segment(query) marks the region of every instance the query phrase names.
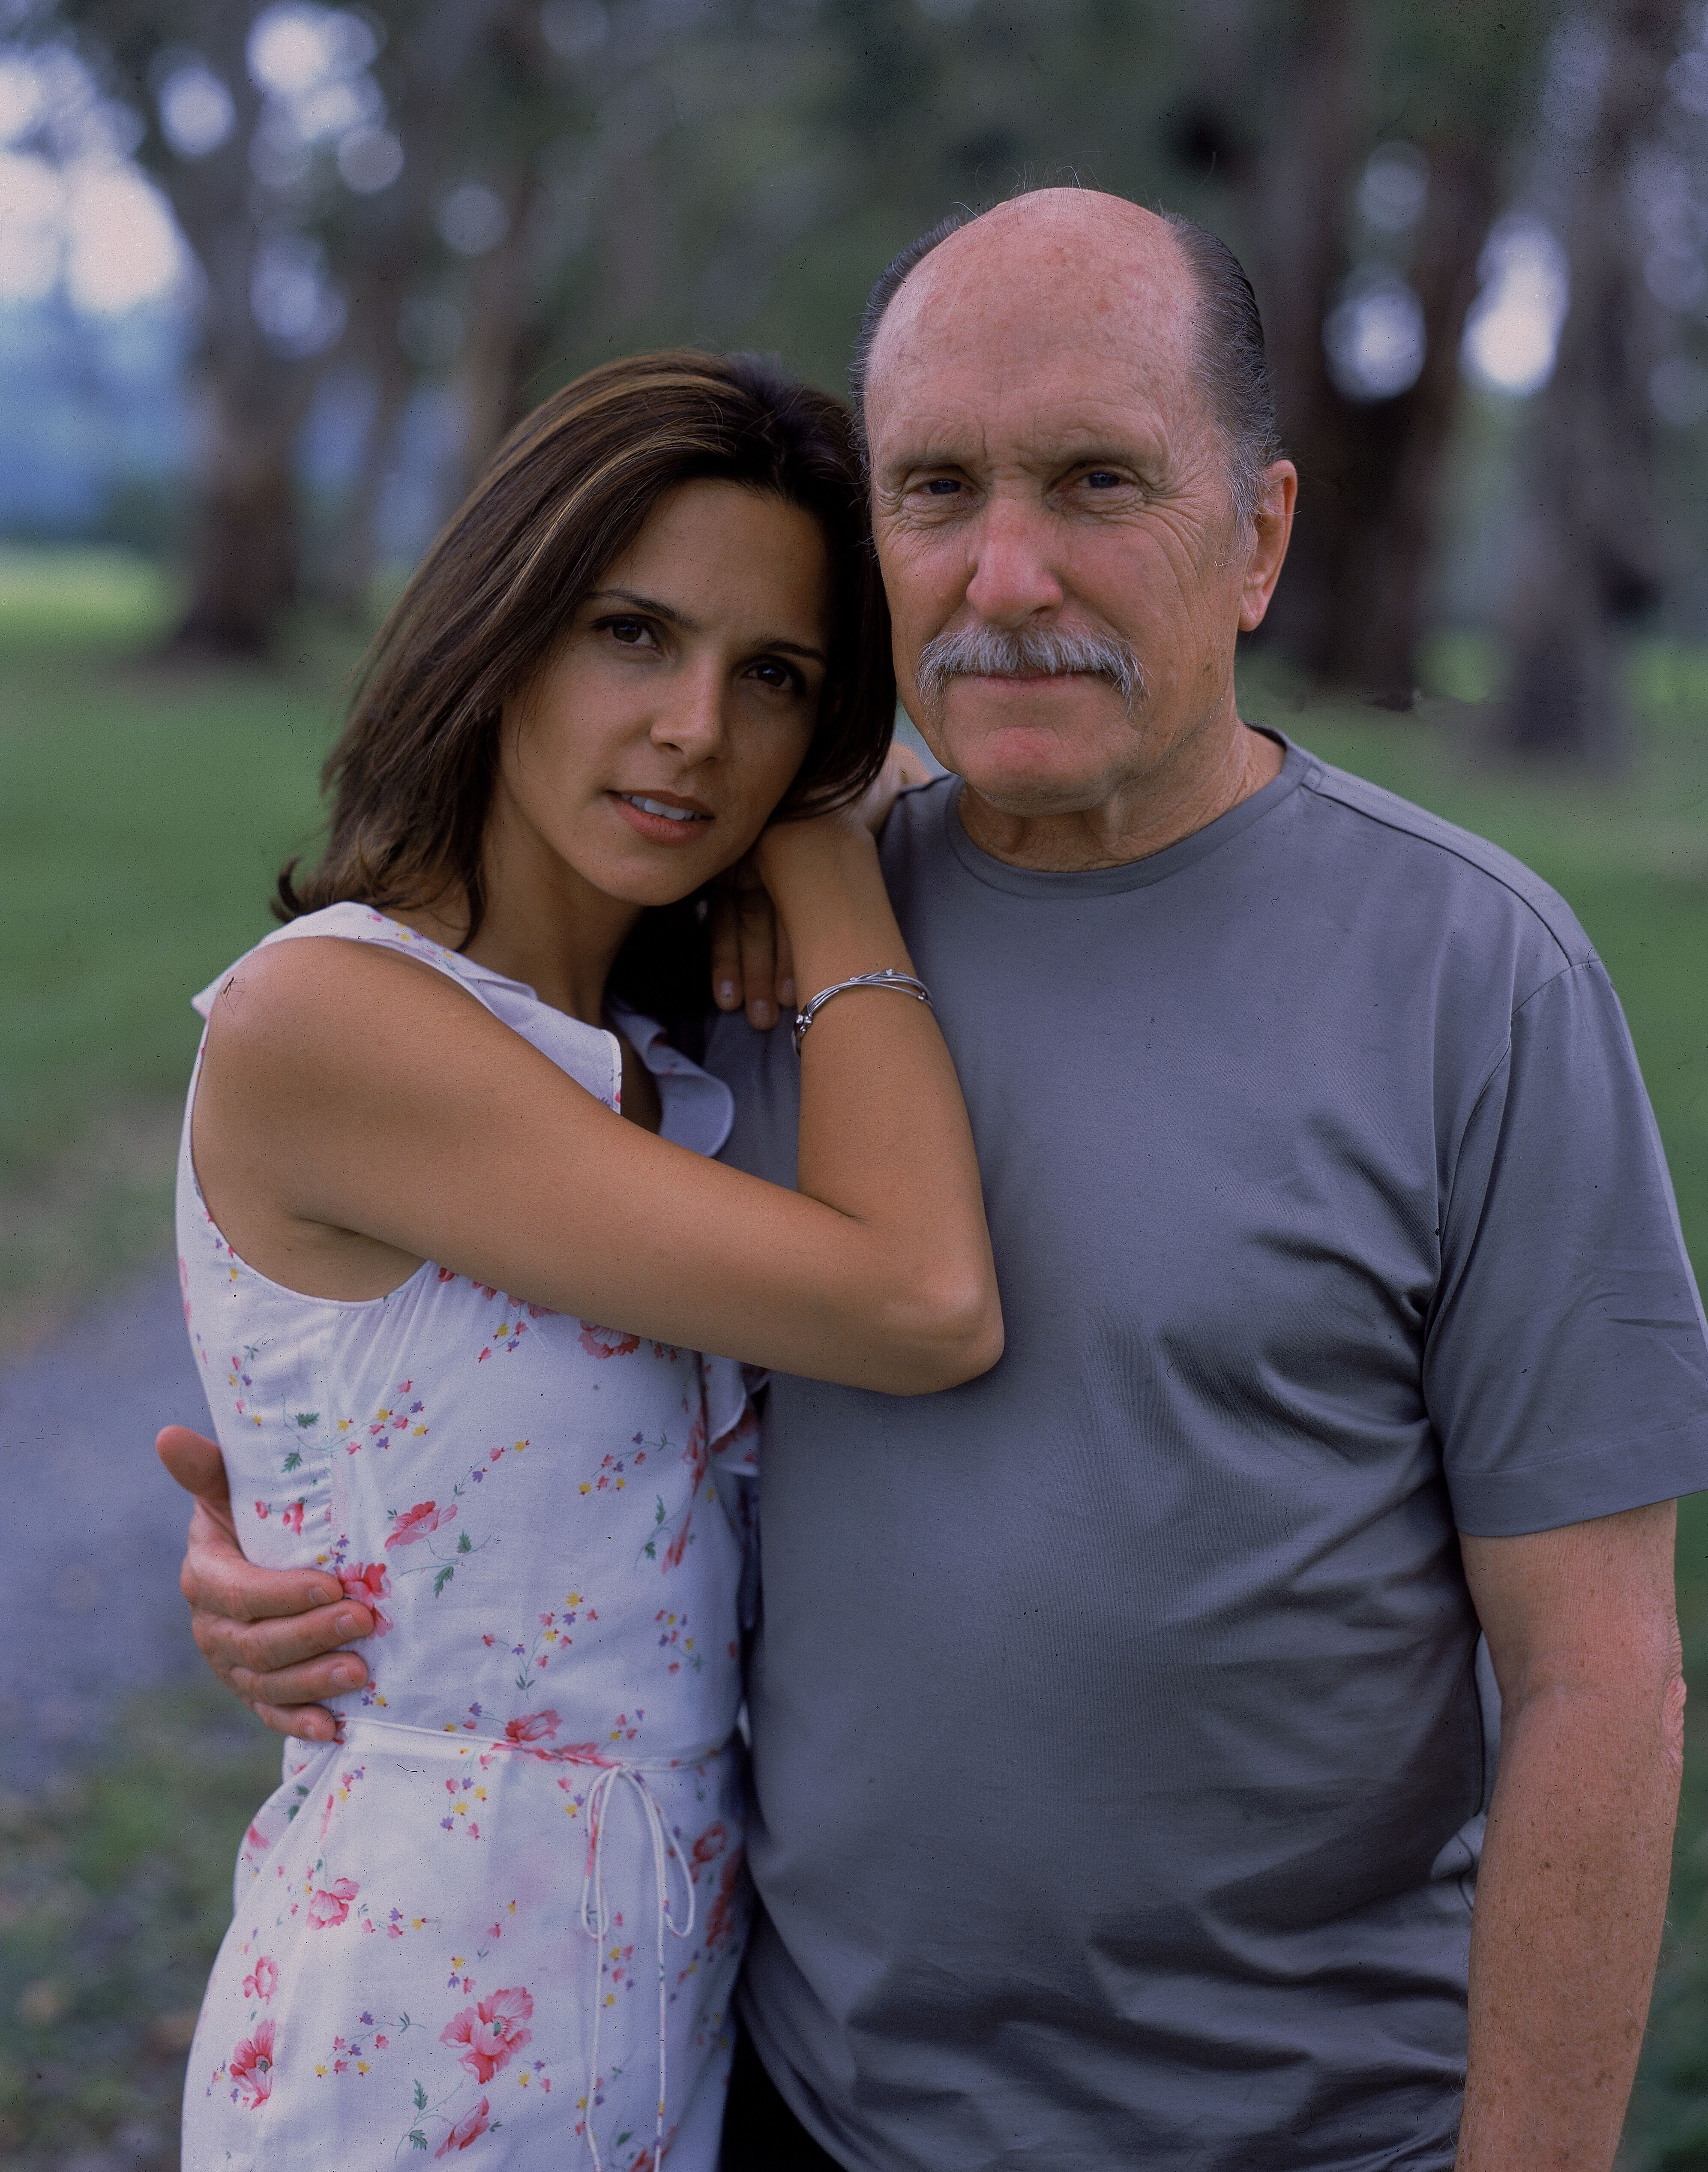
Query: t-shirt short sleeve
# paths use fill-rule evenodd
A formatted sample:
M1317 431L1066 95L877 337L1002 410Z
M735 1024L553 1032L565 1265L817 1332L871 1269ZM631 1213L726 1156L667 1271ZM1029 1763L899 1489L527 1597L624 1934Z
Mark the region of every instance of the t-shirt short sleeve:
M1478 1536L1502 1536L1551 1529L1708 1487L1708 1336L1654 1121L1618 999L1593 956L1547 979L1513 1013L1510 1044L1481 1091L1458 1150L1442 1230L1442 1276L1425 1342L1423 1384L1458 1529Z

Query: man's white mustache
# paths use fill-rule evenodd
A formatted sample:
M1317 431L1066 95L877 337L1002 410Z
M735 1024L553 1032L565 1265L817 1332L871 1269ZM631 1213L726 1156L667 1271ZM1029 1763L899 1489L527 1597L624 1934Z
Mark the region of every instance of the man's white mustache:
M1130 706L1145 690L1144 671L1133 648L1115 636L1045 627L1007 630L976 623L933 637L921 650L916 675L923 700L935 706L950 679L958 675L1012 677L1085 675L1107 679Z

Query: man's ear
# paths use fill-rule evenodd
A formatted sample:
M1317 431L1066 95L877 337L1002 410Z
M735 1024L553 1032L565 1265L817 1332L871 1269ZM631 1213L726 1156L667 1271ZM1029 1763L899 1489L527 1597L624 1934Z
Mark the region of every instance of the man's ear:
M1254 632L1265 617L1288 548L1297 497L1297 472L1292 460L1276 460L1264 470L1261 496L1253 524L1254 538L1241 594L1239 626L1242 632Z

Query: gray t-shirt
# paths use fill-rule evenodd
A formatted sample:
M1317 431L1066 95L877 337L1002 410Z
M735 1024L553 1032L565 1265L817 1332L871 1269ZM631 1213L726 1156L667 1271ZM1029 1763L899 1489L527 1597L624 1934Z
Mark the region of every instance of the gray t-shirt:
M754 1872L765 1908L747 1967L744 2013L766 2065L809 2130L858 2172L1356 2172L1451 2165L1462 2089L1471 1879L1490 1780L1470 1607L1454 1535L1528 1533L1708 1487L1708 1344L1653 1121L1615 996L1583 933L1557 896L1501 852L1292 747L1277 780L1204 831L1137 864L1076 875L1012 869L970 844L944 778L900 804L883 845L891 895L959 1068L978 1143L1008 1335L998 1368L949 1394L900 1400L783 1377L773 1382L761 1456L762 1617L751 1674ZM787 1033L757 1035L739 1019L719 1022L708 1062L737 1091L731 1161L792 1182L798 1076Z

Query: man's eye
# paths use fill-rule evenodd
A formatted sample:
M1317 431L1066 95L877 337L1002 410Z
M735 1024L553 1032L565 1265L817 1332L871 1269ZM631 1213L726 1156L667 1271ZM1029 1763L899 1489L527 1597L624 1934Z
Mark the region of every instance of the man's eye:
M948 477L934 477L927 481L924 487L927 492L935 496L947 496L959 492L962 487L957 479Z
M1094 489L1106 490L1121 487L1123 478L1113 470L1092 470L1083 478L1088 486Z

